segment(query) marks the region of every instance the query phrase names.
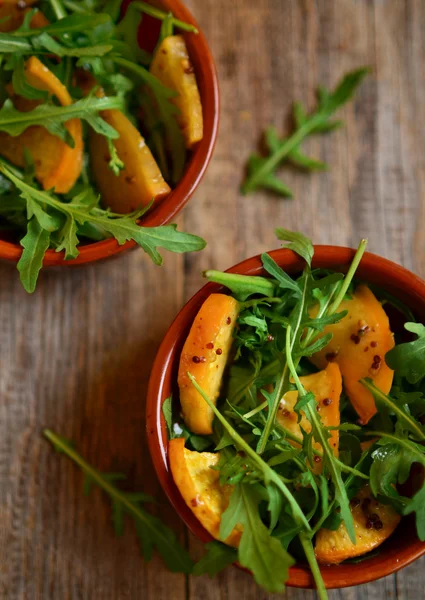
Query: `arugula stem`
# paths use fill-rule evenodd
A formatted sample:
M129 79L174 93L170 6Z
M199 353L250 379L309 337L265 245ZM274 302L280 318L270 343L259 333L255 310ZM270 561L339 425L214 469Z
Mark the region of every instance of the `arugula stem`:
M8 133L13 136L19 135L29 127L35 125L43 126L43 122L52 120L56 120L62 123L73 118L84 118L86 112L89 119L90 113L98 114L102 111L108 109L116 109L121 110L125 107L122 98L115 96L100 98L86 98L66 106L49 106L48 114L40 110L43 105L37 106L33 109L26 112L14 110L2 115L0 121L0 130ZM110 127L111 137L118 138L119 134L112 128ZM54 135L60 135L58 132Z
M108 59L112 61L116 64L135 73L141 80L149 86L156 95L169 99L176 96L177 93L163 85L156 77L149 72L146 68L127 59L116 56L108 56Z
M343 281L342 285L334 302L329 309L327 314L332 315L336 312L342 302L352 280L358 267L365 252L368 243L368 239L362 239L359 245L349 269Z
M336 499L334 498L329 505L327 512L323 514L314 527L312 533L312 538L320 530L323 524L329 516L333 509L336 504ZM355 465L356 469L354 470L358 471L365 459L368 455L370 453L366 450L362 455L359 460ZM345 481L345 487L348 488L351 484L356 476L354 473L350 473L350 474Z
M87 14L89 11L79 4L77 3L79 2L75 2L72 0L64 0L63 5L68 9L73 12L80 14Z
M274 373L279 364L279 360L277 359L270 363L260 371L259 377L263 378ZM320 318L325 315L332 300L333 296L337 288L335 284L329 296L329 297L323 307L321 307L316 317L316 318ZM301 344L303 349L307 347L310 342L312 342L316 332L313 328L309 328ZM265 402L261 405L262 409L267 406L267 402ZM295 366L298 366L300 359L295 361ZM317 334L317 336L321 334Z
M268 407L268 403L266 400L255 408L248 412L243 415L244 419L249 419L263 410ZM292 441L298 441L298 437L297 439ZM295 437L297 436L292 436Z
M299 536L303 549L309 565L315 582L319 600L328 600L328 596L325 584L316 558L311 540L311 537L303 533L300 533Z
M235 443L259 466L261 471L265 474L269 481L272 481L281 491L291 506L294 518L297 523L304 526L308 531L312 530L300 506L285 484L278 475L249 445L236 431L221 413L196 381L193 375L189 372L186 373L188 377L198 392L207 403L229 434Z
M88 463L68 444L59 436L49 429L45 429L42 434L52 443L56 450L63 453L67 456L81 468L83 472L116 502L123 506L127 511L143 524L155 539L160 538L163 545L168 546L170 551L172 550L167 537L160 529L153 526L152 522L142 509L141 509L117 488L106 480L98 470L94 468Z
M260 454L264 451L272 429L274 425L278 408L284 393L285 388L289 387L289 367L288 369L289 359L288 352L291 353L295 342L295 334L293 338L286 346L286 359L282 374L277 385L274 393L275 395L273 406L269 410L266 423L261 436L258 449L258 453ZM297 320L295 326L295 332L298 332L301 324L307 293L307 278L305 278L304 288L302 293L301 308L298 312ZM287 341L288 339L288 329L287 331Z
M131 3L130 7L155 18L162 21L169 18L173 27L176 27L184 31L193 33L197 34L198 30L192 25L184 22L171 16L167 13L145 2L139 0Z
M347 529L347 533L354 544L356 540L353 517L349 509L349 504L346 489L343 483L341 475L336 466L340 467L335 459L332 448L330 447L328 438L325 436L321 421L315 409L311 405L310 401L305 407L305 413L312 426L315 439L321 445L324 456L327 460L327 465L333 482L335 487L335 491L339 496L338 501L340 505L342 517ZM290 351L288 352L291 342L291 326L288 325L286 334L287 362L291 375L294 380L300 398L306 397L307 393L299 378L294 365Z
M242 184L241 188L242 194L247 194L254 190L266 176L274 170L282 160L288 156L293 150L297 148L304 139L313 132L316 127L322 122L322 116L314 116L299 128L291 137L284 141L280 148L267 159L265 161L260 168L247 177L246 181Z
M62 19L68 16L66 11L63 5L62 4L61 0L49 0L50 4L55 15L58 20Z
M381 402L395 414L400 421L404 424L409 431L418 437L420 441L425 441L425 434L419 424L399 407L390 397L385 394L368 379L360 379L360 383L380 402Z

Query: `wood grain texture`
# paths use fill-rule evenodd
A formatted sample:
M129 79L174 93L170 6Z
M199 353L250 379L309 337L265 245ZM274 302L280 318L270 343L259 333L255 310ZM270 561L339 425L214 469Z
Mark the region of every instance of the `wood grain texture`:
M370 236L370 249L425 275L425 137L422 130L425 113L425 3L421 0L205 0L201 3L193 0L188 3L200 22L212 46L220 76L222 104L221 131L214 158L202 186L178 220L185 229L204 236L209 244L204 253L182 257L168 254L163 268L155 268L140 250L102 264L74 270L48 271L41 276L37 292L31 298L22 291L14 268L0 264L0 598L10 600L202 600L259 600L275 598L259 590L248 575L230 567L214 580L169 574L158 558L144 565L130 522L122 539L116 539L110 525L110 507L99 491L84 499L81 492L82 476L72 463L54 453L39 434L45 425L74 440L83 454L98 468L126 472L128 489L144 488L158 498L158 513L174 527L196 557L202 554L201 544L186 532L161 493L150 464L144 432L144 404L149 371L159 342L179 308L202 284L202 268L225 268L248 256L278 246L271 233L276 225L302 230L316 242L355 245L362 236ZM329 136L320 136L306 143L306 151L330 163L330 172L311 175L285 168L285 180L295 191L294 201L283 201L261 191L246 198L237 193L248 153L257 146L265 126L272 123L286 132L291 103L296 98L313 107L316 84L333 85L346 70L366 63L374 70L355 100L340 112L347 126ZM425 559L399 573L366 586L331 592L331 600L419 600L425 597ZM293 600L316 598L315 592L289 589L283 597Z

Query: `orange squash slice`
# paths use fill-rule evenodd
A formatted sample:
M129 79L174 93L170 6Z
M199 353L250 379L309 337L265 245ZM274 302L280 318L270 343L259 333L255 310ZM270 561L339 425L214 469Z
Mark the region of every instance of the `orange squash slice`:
M203 138L203 115L201 101L193 66L190 61L184 38L180 35L166 37L161 43L155 53L150 69L151 73L156 77L167 87L179 93L172 101L179 109L177 120L183 135L187 148L191 149Z
M351 299L344 300L340 305L339 312L347 309L348 313L339 323L327 326L322 335L330 332L334 336L326 347L311 358L312 362L319 368L324 369L329 362L334 362L339 365L348 397L363 423L367 423L376 412L376 406L372 395L358 380L368 377L373 379L375 386L385 393L390 391L393 379L393 371L385 364L385 355L394 345L394 338L390 329L389 320L381 304L366 285L359 285L355 291Z
M340 416L339 405L342 388L342 380L340 370L338 365L331 363L323 370L317 373L301 377L300 380L307 391L311 391L315 396L321 419L325 426L337 426L340 422ZM298 415L293 409L298 400L298 391L290 391L285 394L280 404L277 415L277 421L286 429L295 435L302 439L301 426L307 433L311 431L311 424L302 411L301 423L297 423ZM338 456L339 436L339 430L332 430L329 442L335 455ZM316 472L321 470L321 465L319 462L312 466ZM321 451L321 445L314 440L313 447ZM300 446L295 442L289 442L296 447Z
M226 365L233 339L233 333L239 309L239 304L233 297L222 294L211 294L204 303L196 316L182 351L179 367L178 382L180 393L180 401L185 422L191 431L198 434L212 434L213 412L186 375L188 371L193 375L199 385L211 400L215 403L219 395L224 371Z
M126 167L116 176L109 167L110 155L107 142L105 137L90 130L89 143L92 172L98 188L101 193L103 203L115 212L125 214L147 205L153 200L156 202L167 196L171 190L169 186L165 181L157 164L150 150L139 132L125 115L120 111L115 109L102 111L100 116L119 133L119 138L113 141L116 150L119 157Z
M351 510L353 517L356 536L355 545L350 539L343 522L336 531L324 529L319 530L316 537L315 552L318 561L323 564L337 564L344 560L365 554L382 544L393 532L399 523L401 518L391 506L379 503L372 495L367 484L358 493L356 497L351 500Z
M24 167L24 148L28 149L34 161L36 178L46 190L54 188L57 193L66 193L73 187L81 172L83 156L82 122L78 119L72 119L66 123L66 127L74 140L74 147L72 148L41 126L31 126L20 135L15 137L0 132L0 154L19 167ZM55 96L63 107L72 104L72 100L66 88L52 72L33 56L25 62L25 73L27 81L35 88L46 91ZM15 104L20 111L30 110L36 106L36 102L12 96Z
M169 441L169 462L174 481L187 505L207 531L215 538L219 539L221 516L227 508L232 490L232 486L222 486L219 482L219 471L210 468L218 464L220 457L219 453L204 452L200 453L191 451L185 448L183 438L177 438ZM242 531L241 527L236 527L225 541L230 546L238 547Z

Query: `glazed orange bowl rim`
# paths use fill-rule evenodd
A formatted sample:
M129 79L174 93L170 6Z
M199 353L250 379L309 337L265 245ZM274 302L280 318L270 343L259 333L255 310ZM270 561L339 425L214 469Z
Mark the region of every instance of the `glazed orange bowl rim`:
M209 164L214 148L218 132L219 118L219 86L215 64L205 36L193 16L180 0L160 0L156 3L165 11L172 12L176 18L193 25L198 29L198 34L181 32L185 38L191 60L194 64L203 107L204 123L204 133L203 138L189 156L185 171L181 179L169 195L152 208L142 219L143 226L154 227L167 224L176 216L188 201L198 186ZM43 262L43 266L71 266L98 261L122 252L137 245L134 241L128 241L121 245L112 237L98 242L91 242L79 246L79 254L75 259L65 260L63 251L58 253L53 249L47 250ZM23 250L19 243L0 240L0 258L16 263L20 258Z
M183 307L168 330L158 350L151 372L148 389L146 414L148 443L154 466L161 485L174 508L192 532L204 543L213 539L186 505L175 484L168 465L167 454L168 437L162 407L164 400L174 393L174 399L177 395L177 373L181 350L200 306L211 293L228 292L225 287L214 283L207 283ZM366 583L391 574L408 565L425 553L425 543L417 539L412 519L404 517L402 521L406 526L401 534L400 528L381 546L379 553L358 563L344 563L340 565L320 566L327 589L341 588ZM425 322L425 282L406 269L386 259L370 253L365 253L356 274L356 279L377 285L394 296L400 298ZM315 247L312 268L320 267L343 272L347 270L356 251L350 248L320 245ZM292 274L301 272L305 264L302 259L290 250L280 249L268 253L283 269ZM314 583L308 564L298 563L290 569L289 579L286 584L293 587L314 588ZM251 275L267 275L263 269L260 255L248 259L230 268L227 272Z

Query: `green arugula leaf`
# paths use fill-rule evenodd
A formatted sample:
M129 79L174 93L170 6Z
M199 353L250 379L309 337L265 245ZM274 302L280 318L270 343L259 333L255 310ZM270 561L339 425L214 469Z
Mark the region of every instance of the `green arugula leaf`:
M27 233L22 239L20 243L23 248L23 251L18 263L17 267L20 274L20 279L25 290L29 293L34 293L39 272L42 266L44 255L50 244L50 233L46 230L42 228L37 219L33 218L28 222L27 229Z
M57 36L61 34L80 33L90 30L110 22L111 20L110 15L103 13L97 14L74 14L57 20L41 28L32 28L24 30L19 29L8 34L12 36L24 36L31 37L40 35L42 33L46 33Z
M416 528L418 536L421 541L425 541L425 484L421 487L412 498L405 508L403 514L406 515L413 513L415 513ZM425 465L425 462L421 464Z
M9 34L5 33L0 33L0 54L5 54L14 53L22 55L23 54L29 54L34 52L34 48L30 42L24 38L15 38Z
M214 270L208 270L203 272L203 276L209 281L217 283L226 286L234 295L239 301L244 301L252 295L259 294L268 297L274 296L276 289L276 285L269 279L257 276L249 276L223 272Z
M404 325L406 330L417 335L419 337L414 341L397 345L385 355L385 361L390 368L396 371L398 375L406 378L409 383L415 384L422 380L425 376L425 325L413 322L409 322Z
M198 33L198 30L192 25L175 18L171 15L146 2L140 0L136 0L131 3L132 8L157 19L163 21L167 19L171 19L172 26L180 29L183 31L190 32L196 34Z
M300 168L304 169L308 171L321 171L328 170L329 165L323 162L309 157L304 154L299 150L295 149L290 153L289 158L290 162L294 165Z
M80 47L66 47L55 40L47 33L42 33L38 36L31 39L34 50L43 50L61 57L69 56L70 57L101 57L109 53L114 47L112 44L108 44Z
M297 148L289 153L288 158L293 165L309 171L314 171L327 170L329 165L305 155ZM269 152L273 153L278 151L280 146L280 141L275 126L270 126L265 131L265 139ZM280 185L283 186L283 196L287 195L288 197L292 197L292 192L283 184L279 178L276 178ZM296 120L299 105L295 102L294 109L294 117L298 127L303 124ZM280 189L274 190L279 194ZM286 195L285 193L285 189L286 187Z
M16 62L12 77L12 81L14 92L19 95L31 100L46 100L48 97L48 93L44 91L38 89L29 84L25 76L24 60L22 58L18 58Z
M282 289L286 290L290 290L295 293L296 296L301 297L301 290L298 284L287 274L283 271L271 257L266 253L261 254L261 260L263 264L264 269L278 282L278 286Z
M88 96L68 106L56 106L52 104L42 104L30 111L26 112L17 111L10 100L6 100L0 111L0 130L14 136L18 136L31 126L43 126L52 134L60 137L63 141L68 142L69 134L64 124L68 120L75 118L84 120L98 133L110 138L116 139L119 135L99 114L102 110L111 109L123 110L123 100L118 97L111 97L99 98Z
M291 191L283 184L279 185L275 172L277 168L284 160L288 159L301 164L303 168L314 169L324 168L325 164L309 160L301 154L299 147L303 140L312 134L328 132L340 126L341 122L333 122L329 120L333 113L352 97L355 91L370 70L366 68L361 68L347 74L332 92L319 88L319 99L317 109L308 116L300 104L294 104L294 112L295 130L289 137L279 140L273 130L267 130L266 139L269 149L269 154L265 157L254 155L250 157L248 165L248 175L241 187L242 194L247 194L260 187L269 188L283 196L292 196Z
M78 246L79 242L78 235L78 228L76 220L74 219L72 215L67 215L65 223L58 233L58 239L60 240L56 248L56 252L65 251L65 260L76 258L79 254Z
M400 512L404 509L409 500L400 496L396 489L396 484L401 483L399 474L403 471L406 465L409 469L415 457L407 450L396 443L388 443L378 447L372 454L373 461L370 472L370 482L372 493L377 497L382 496L391 500L391 504Z
M82 47L78 46L67 46L58 42L46 32L43 32L38 35L31 38L19 37L14 37L12 34L0 33L0 52L5 55L17 55L19 58L27 55L52 54L53 53L61 57L67 56L76 57L102 57L116 47L116 42L105 44L90 45ZM37 30L31 30L32 32Z
M241 565L251 570L256 582L269 592L282 592L284 588L284 582L288 579L289 569L295 562L283 547L278 539L271 536L267 528L263 523L259 515L258 506L261 499L253 485L239 484L234 489L230 498L229 506L223 514L220 527L220 537L225 540L236 525L243 525L243 531L238 550L238 559Z
M283 183L277 176L272 173L267 173L262 180L262 187L286 198L293 198L293 194L290 188ZM267 159L254 154L251 154L248 160L247 168L249 173L255 172L263 167L267 163Z
M167 429L168 439L171 440L178 436L175 435L173 424L174 426L173 419L172 400L172 396L167 397L162 404L162 413L164 417Z
M61 249L63 248L69 256L75 256L78 251L76 244L76 227L88 223L111 235L121 244L131 240L135 241L151 258L155 264L160 265L163 259L157 248L163 248L171 252L182 253L202 250L207 243L198 236L177 231L177 226L173 224L159 227L142 227L137 222L146 209L126 216L118 215L96 207L97 200L93 193L91 188L87 188L69 203L62 202L51 193L38 190L19 178L4 161L0 159L0 173L12 181L21 194L30 205L32 213L40 220L43 225L50 226L51 214L46 212L47 208L55 214L55 226L60 223L59 219L62 214L66 220L56 241Z
M236 549L219 542L214 541L205 544L206 553L195 565L193 569L192 574L196 576L207 574L212 578L227 567L237 561L238 554Z
M307 237L299 232L294 232L281 228L277 228L274 233L279 240L283 240L288 243L282 244L282 247L289 249L296 253L304 259L309 266L311 266L311 262L314 254L314 249L311 240Z
M89 477L91 484L95 484L103 490L110 498L112 502L114 527L118 535L122 534L124 526L124 515L131 516L136 526L136 531L140 540L145 559L150 560L154 546L158 550L167 566L173 572L191 573L193 564L185 549L177 541L174 533L159 520L144 509L140 503L153 500L148 496L144 494L134 494L122 491L115 486L112 479L87 463L68 442L47 428L42 434L54 445L55 449L65 454L79 466L85 475Z
M373 462L370 472L370 482L373 493L383 497L401 514L405 515L415 513L416 525L418 536L421 541L425 541L425 481L421 481L420 489L416 489L412 498L408 498L399 494L396 485L406 482L410 475L412 466L417 462L425 468L425 457L424 446L399 435L395 435L377 431L371 431L367 434L380 437L379 446L372 454Z
M419 441L425 441L425 433L422 424L415 419L404 406L401 406L389 396L385 394L378 388L374 384L372 379L366 378L359 381L365 388L371 392L378 406L379 407L383 407L385 411L389 411L393 413L403 429L408 431Z

